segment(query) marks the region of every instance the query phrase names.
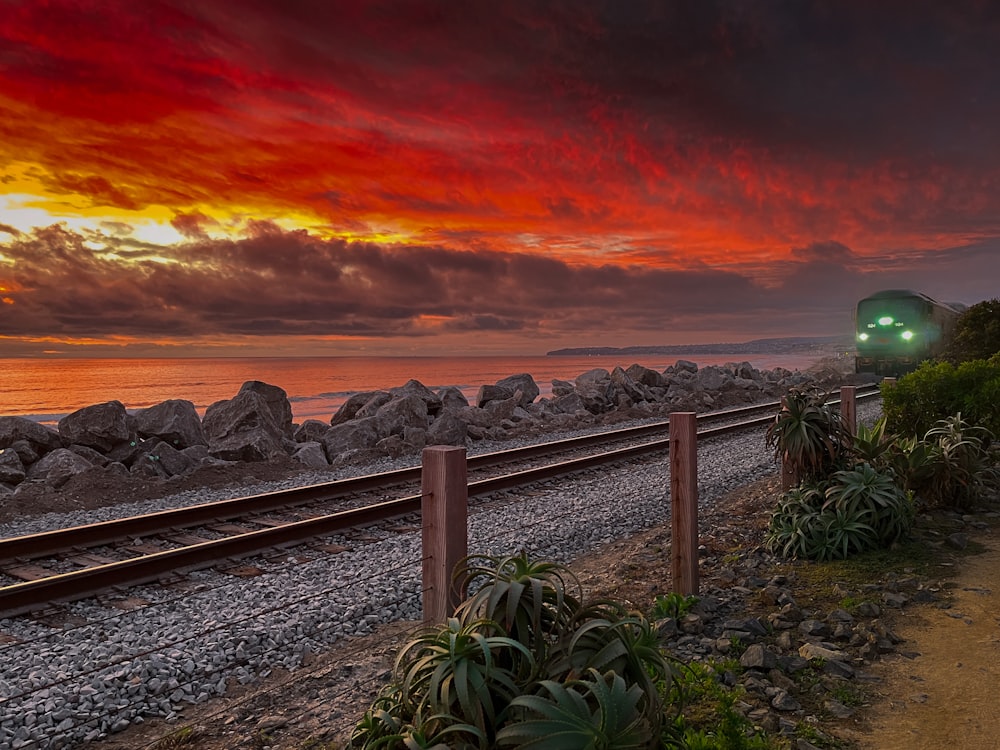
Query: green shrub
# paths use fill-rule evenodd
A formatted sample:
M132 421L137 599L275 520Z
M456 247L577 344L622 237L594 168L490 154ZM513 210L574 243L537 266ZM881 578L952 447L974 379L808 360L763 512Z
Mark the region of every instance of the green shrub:
M987 429L995 435L1000 433L1000 355L994 355L990 359L966 361L956 366L948 362L924 362L913 372L902 376L893 387L882 386L883 407L889 430L909 436L923 436L937 421L958 413L963 414L970 423Z
M850 443L850 433L840 413L828 403L829 394L814 388L789 390L773 423L768 426L765 439L767 447L774 449L775 458L790 469L797 480L822 478L830 472L847 453Z
M783 494L772 516L766 539L768 549L787 557L799 557L818 560L843 559L853 554L887 546L900 539L909 531L913 516L912 496L897 486L891 473L878 471L869 464L862 464L851 469L834 472L828 480L800 485Z
M530 561L524 554L510 557L473 556L465 560L457 575L467 577L475 591L443 626L425 629L404 645L397 658L392 678L353 732L350 748L405 750L412 748L566 748L591 747L635 749L658 747L673 671L659 645L658 635L646 618L613 602L584 603L580 585L568 569L555 563Z
M958 320L953 334L944 356L950 361L957 363L978 359L987 359L1000 352L1000 298L975 304L962 313Z
M930 506L966 508L976 501L987 489L997 487L998 475L995 458L990 451L993 436L988 429L968 424L960 413L946 419L940 420L924 436L920 464L907 481L920 498Z

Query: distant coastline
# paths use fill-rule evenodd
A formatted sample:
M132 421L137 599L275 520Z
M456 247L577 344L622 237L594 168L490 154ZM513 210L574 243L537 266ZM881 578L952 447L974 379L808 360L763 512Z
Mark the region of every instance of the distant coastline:
M757 339L745 342L731 343L671 345L660 346L598 347L577 347L560 349L547 352L545 356L596 356L698 354L744 354L765 352L774 354L816 351L846 351L854 348L853 338L842 336L828 336L824 337L793 337Z

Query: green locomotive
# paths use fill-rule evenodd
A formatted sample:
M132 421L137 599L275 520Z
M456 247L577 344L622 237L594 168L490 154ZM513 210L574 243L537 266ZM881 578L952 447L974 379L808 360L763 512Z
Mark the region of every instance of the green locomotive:
M855 315L856 331L856 351L855 368L857 373L870 372L880 376L897 376L914 370L921 361L941 354L945 348L957 321L966 306L960 304L939 302L924 294L910 290L884 290L858 301Z

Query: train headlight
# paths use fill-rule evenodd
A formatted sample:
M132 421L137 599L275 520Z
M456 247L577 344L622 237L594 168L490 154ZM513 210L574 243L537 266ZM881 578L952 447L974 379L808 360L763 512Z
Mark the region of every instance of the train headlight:
M912 339L914 335L912 331L907 330L902 332L901 336L904 340L908 341Z
M885 316L878 319L878 324L882 326L888 326L893 324L894 320L891 316Z
M862 341L867 341L869 337L869 335L868 334L863 332L858 335L859 340Z

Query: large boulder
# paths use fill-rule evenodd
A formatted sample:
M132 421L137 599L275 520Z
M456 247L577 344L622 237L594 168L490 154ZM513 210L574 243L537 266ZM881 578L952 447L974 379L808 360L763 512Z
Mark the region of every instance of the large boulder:
M666 379L660 372L643 366L638 364L632 364L625 370L625 374L635 382L651 388L659 388L666 387L667 383Z
M469 406L468 400L460 389L455 386L448 386L439 390L437 394L444 410L452 410L462 408Z
M425 402L427 409L427 413L433 416L440 412L443 406L441 398L430 389L425 386L418 380L412 379L402 386L389 389L390 395L395 399L407 396L417 396Z
M162 472L167 476L173 476L184 475L193 469L197 462L196 460L164 440L156 440L150 448L147 454L147 459L162 468Z
M272 415L274 422L285 436L291 437L293 420L292 410L285 389L259 381L247 381L242 385L238 395L249 392L256 393L262 397Z
M401 434L406 427L426 428L428 424L428 407L425 401L418 395L411 394L394 398L379 408L375 415L377 429L380 436L385 437L395 434Z
M611 381L615 386L618 393L623 395L632 403L637 403L646 400L646 394L642 387L635 381L620 367L616 366L610 374Z
M382 391L377 391L372 394L370 399L359 409L355 415L354 419L366 419L374 416L382 406L383 406L394 398L388 392Z
M380 437L374 416L369 418L356 419L333 426L323 437L322 442L329 460L332 464L337 457L350 451L362 451L374 448Z
M329 468L329 462L321 442L311 441L302 442L298 449L293 453L292 458L297 461L310 468L319 469Z
M58 448L45 455L28 470L26 479L35 482L42 482L54 488L59 488L74 476L90 469L93 465L81 456L68 449Z
M454 412L446 411L431 423L426 435L426 443L430 445L443 445L464 446L467 440L468 430L466 425Z
M540 395L540 390L532 376L527 373L521 373L506 377L496 383L496 387L508 390L511 396L520 391L520 406L525 407L532 403Z
M195 445L204 445L208 444L199 416L192 401L180 399L170 399L137 412L135 416L137 430L140 436L158 438L179 450Z
M34 451L39 455L63 446L58 433L28 418L17 416L2 416L0 420L0 449L14 447L16 443L23 441L28 443Z
M732 386L733 380L732 374L724 368L715 365L712 365L699 369L696 376L696 380L698 384L704 391L717 392L725 390Z
M118 401L110 401L82 408L62 418L58 423L59 434L65 444L75 444L87 446L102 452L108 452L114 445L130 440L131 432L128 416L123 404Z
M19 483L25 479L26 474L24 466L17 452L11 448L0 449L0 483L15 485Z
M573 382L557 379L552 379L552 395L556 398L568 395L574 392L575 388Z
M609 371L603 368L595 368L581 374L575 379L576 387L578 390L584 387L599 385L603 385L609 382L611 376Z
M298 443L303 443L312 442L321 443L323 437L331 426L319 420L311 419L307 419L299 426L294 435L294 440Z
M260 461L272 459L285 454L283 443L284 432L283 423L277 421L272 403L261 393L254 389L242 389L233 399L216 402L207 408L202 424L208 441L210 455L232 461Z
M382 391L376 391L372 392L361 392L352 394L338 409L331 418L330 425L336 425L354 419L360 409L366 405L376 394L380 394L389 395Z

